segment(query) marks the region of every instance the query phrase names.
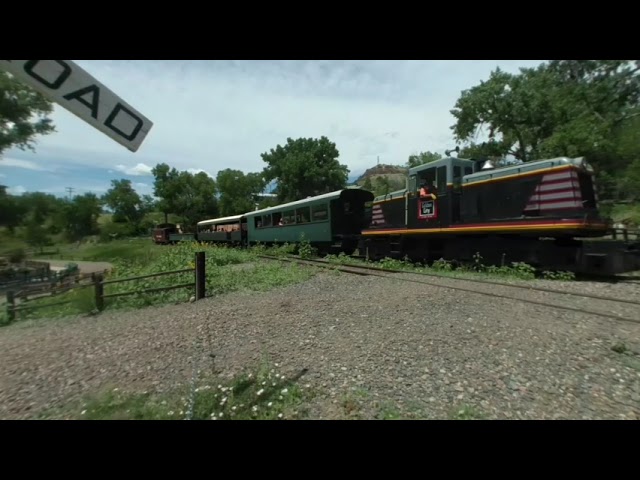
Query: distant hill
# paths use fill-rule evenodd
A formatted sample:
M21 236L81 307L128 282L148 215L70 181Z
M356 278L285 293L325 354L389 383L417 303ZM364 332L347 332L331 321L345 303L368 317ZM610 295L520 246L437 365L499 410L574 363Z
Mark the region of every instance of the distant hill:
M408 168L396 165L380 164L368 169L355 180L355 184L363 187L368 178L371 183L372 190L377 195L383 194L398 190L405 188L406 182L406 178L408 174Z

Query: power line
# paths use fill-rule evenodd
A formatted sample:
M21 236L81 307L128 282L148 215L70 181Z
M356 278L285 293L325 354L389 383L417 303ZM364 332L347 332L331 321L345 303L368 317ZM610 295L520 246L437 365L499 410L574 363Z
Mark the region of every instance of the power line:
M67 187L65 188L68 194L68 196L70 199L73 192L75 189L72 187Z

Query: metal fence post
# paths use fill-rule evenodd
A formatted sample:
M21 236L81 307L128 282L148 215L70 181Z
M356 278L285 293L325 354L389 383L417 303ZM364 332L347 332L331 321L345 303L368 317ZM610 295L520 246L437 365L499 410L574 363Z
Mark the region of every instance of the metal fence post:
M94 285L95 299L95 303L97 311L102 311L104 308L104 286L102 283L103 278L102 274L94 273L92 277Z
M14 292L9 290L6 294L7 308L6 306L7 311L7 315L9 322L12 322L15 318L15 303Z
M200 252L196 252L195 257L195 290L196 288L195 297L195 301L205 298L205 257L205 252L204 251Z

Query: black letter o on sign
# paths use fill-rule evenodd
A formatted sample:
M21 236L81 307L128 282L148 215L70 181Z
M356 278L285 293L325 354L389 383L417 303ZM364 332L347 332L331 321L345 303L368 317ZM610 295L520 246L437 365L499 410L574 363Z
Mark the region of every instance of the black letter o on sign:
M63 67L63 70L57 79L52 83L50 82L33 71L34 67L42 60L28 60L24 65L25 72L45 86L53 90L57 90L69 77L72 71L68 64L61 60L52 60Z

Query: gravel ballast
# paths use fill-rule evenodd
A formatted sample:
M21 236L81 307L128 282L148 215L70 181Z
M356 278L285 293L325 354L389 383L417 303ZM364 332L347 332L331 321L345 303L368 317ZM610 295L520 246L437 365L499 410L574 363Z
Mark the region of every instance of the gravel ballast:
M53 407L60 407L106 387L130 391L167 391L191 381L194 360L228 377L267 359L289 374L308 369L300 381L316 393L308 407L309 418L436 418L563 419L640 419L640 326L589 315L391 279L322 272L307 282L267 292L247 292L228 294L194 303L148 308L131 312L113 311L90 317L22 322L0 329L0 417L5 419L32 418ZM624 353L615 352L613 345L624 345Z

